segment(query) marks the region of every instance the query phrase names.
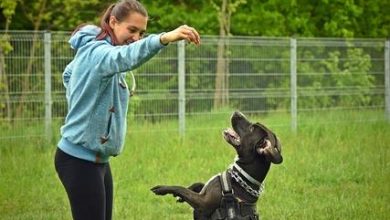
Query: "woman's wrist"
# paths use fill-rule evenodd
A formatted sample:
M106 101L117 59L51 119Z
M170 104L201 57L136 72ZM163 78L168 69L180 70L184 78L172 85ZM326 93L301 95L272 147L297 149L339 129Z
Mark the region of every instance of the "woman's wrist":
M169 43L169 42L166 38L166 33L165 32L161 34L160 37L160 43L163 45L168 45Z

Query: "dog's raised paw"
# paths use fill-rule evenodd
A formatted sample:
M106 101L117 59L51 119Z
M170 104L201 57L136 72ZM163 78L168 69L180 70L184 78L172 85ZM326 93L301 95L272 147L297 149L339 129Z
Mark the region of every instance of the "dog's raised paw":
M157 195L166 195L168 193L166 189L166 187L162 186L156 186L152 188L151 187L151 191Z

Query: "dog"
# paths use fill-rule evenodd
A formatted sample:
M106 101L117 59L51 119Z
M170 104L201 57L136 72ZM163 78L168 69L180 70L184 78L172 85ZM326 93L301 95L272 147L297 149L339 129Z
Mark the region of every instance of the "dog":
M199 220L222 219L259 219L258 215L256 211L256 203L260 195L262 188L262 184L270 168L271 163L278 164L283 163L283 158L281 154L281 145L277 137L270 129L259 123L251 123L241 112L237 111L231 115L231 122L232 128L226 129L223 133L224 138L237 152L235 162L224 172L211 178L206 184L200 183L195 183L187 188L180 186L168 186L162 185L156 186L151 189L156 195L162 195L171 194L178 198L178 202L187 202L194 210L193 215L195 219Z

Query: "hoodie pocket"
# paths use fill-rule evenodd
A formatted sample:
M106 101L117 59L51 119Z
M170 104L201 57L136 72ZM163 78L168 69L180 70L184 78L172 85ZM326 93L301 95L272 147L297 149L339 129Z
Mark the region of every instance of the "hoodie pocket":
M110 138L112 123L113 123L113 119L115 111L115 107L113 105L109 110L109 114L107 123L106 127L105 132L100 138L100 142L102 145L106 143Z

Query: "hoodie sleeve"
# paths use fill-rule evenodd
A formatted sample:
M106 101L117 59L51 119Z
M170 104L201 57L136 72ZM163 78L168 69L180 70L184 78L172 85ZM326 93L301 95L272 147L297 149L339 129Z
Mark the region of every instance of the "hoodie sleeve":
M64 71L62 75L63 83L63 84L66 89L68 88L68 84L71 76L72 75L72 71L73 61L71 62L66 66Z
M160 39L160 35L149 35L149 36L141 40L135 42L128 45L118 46L113 46L107 43L103 43L95 48L94 52L95 56L94 56L96 67L106 76L115 75L113 74L132 70L138 67L150 59L158 53L165 45L161 44Z

